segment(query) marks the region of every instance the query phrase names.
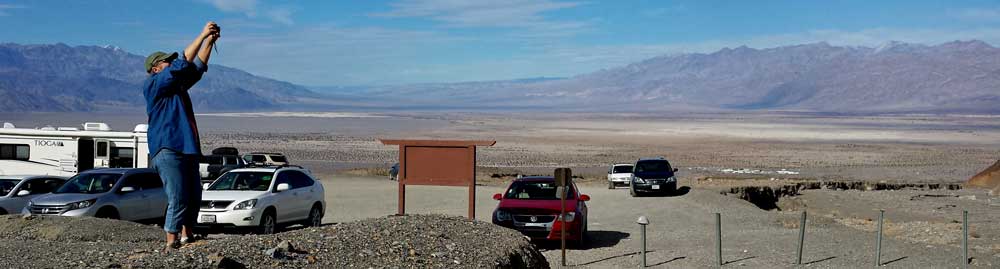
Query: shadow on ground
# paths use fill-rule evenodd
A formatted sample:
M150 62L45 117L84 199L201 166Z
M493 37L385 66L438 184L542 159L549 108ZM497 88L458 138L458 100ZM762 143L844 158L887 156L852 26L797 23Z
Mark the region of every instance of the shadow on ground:
M588 231L588 242L582 246L576 246L567 240L567 249L574 249L583 250L599 248L612 247L620 243L620 241L630 236L631 234L617 231ZM561 249L561 242L557 240L550 241L546 240L537 240L533 242L538 248L544 250L556 250Z
M241 235L256 234L256 227L238 227L234 228L195 228L195 234L202 235ZM308 228L307 226L299 224L295 224L293 225L288 225L280 227L278 231L279 233L293 231ZM333 225L337 225L339 223L324 223L319 227L324 227Z
M671 192L657 193L636 193L638 197L676 197L685 195L690 192L691 188L687 186L682 186Z

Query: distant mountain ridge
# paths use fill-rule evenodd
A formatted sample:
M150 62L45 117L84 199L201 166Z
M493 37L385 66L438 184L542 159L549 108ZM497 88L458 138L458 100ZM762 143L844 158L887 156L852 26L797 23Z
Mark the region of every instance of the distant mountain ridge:
M1000 50L982 41L973 40L931 45L891 42L876 47L832 46L823 42L762 49L745 47L727 48L711 53L694 53L660 56L631 64L567 78L537 78L516 80L376 86L352 86L306 87L253 75L236 69L213 65L203 81L191 90L198 111L299 110L328 110L332 108L359 107L367 109L420 109L501 110L620 111L626 112L661 111L776 110L850 113L912 112L1000 114ZM129 54L115 47L1 44L0 49L0 111L104 111L144 105L138 85L146 76L141 69L142 56Z
M744 46L723 49L712 53L692 53L656 57L621 67L602 70L565 79L521 82L517 81L474 83L429 84L375 87L369 94L392 94L408 96L412 102L448 98L484 104L559 108L586 111L746 110L751 109L855 113L916 112L1000 113L1000 51L981 40L950 42L934 46L897 42L889 42L875 48L833 46L824 42L764 49L755 49Z
M141 90L141 84L147 75L142 69L144 56L134 55L112 46L79 46L71 47L61 43L52 45L22 45L6 43L0 45L0 111L98 111L143 109L145 104ZM281 81L256 76L241 70L213 64L202 80L190 91L195 107L200 111L219 111L276 109L295 104L304 99L322 98L322 96L304 87Z

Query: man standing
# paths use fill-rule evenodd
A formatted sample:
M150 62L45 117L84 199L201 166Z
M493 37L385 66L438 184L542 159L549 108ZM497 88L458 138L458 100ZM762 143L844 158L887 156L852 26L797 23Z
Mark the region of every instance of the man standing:
M145 69L149 75L143 85L148 121L148 143L152 166L162 179L168 200L168 204L164 226L166 232L167 250L178 248L180 244L189 242L193 237L192 229L198 214L201 198L200 175L198 168L198 161L201 154L199 134L188 91L202 76L206 70L211 51L220 36L220 28L213 22L207 22L201 34L183 50L183 58L178 58L178 53L169 54L157 51L146 57Z

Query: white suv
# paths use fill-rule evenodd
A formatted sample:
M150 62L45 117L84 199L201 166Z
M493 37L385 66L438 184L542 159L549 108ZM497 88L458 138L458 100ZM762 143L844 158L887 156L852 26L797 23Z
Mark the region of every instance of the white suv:
M607 178L608 182L608 189L614 189L618 185L629 185L633 170L633 164L613 164L609 169Z
M290 164L287 159L283 154L279 153L255 152L250 153L243 156L246 163L252 165L275 166L281 166Z
M257 233L270 234L277 232L282 225L299 224L315 227L321 224L326 204L323 185L311 175L309 171L300 167L281 166L283 167L242 168L229 171L210 184L205 184L198 220L198 228L224 228L228 227L241 228L255 228Z

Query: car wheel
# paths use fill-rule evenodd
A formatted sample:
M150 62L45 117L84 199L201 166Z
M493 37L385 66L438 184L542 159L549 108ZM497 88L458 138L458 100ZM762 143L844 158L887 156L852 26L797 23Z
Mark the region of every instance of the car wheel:
M0 215L4 215L9 214L2 208L0 208Z
M614 182L609 180L608 183L608 189L614 189L615 187L615 186Z
M577 249L586 249L588 241L588 235L587 237L588 231L588 226L585 222L579 238L576 244Z
M277 232L278 226L276 221L275 214L273 210L268 210L262 215L260 223L258 229L258 234L273 234Z
M630 196L632 197L636 197L637 195L637 194L633 186L630 186L629 191Z
M95 215L96 218L115 219L120 219L120 216L116 209L110 208L101 208Z
M305 221L303 225L307 227L320 227L322 224L322 220L323 216L321 207L318 205L314 205L310 211L309 216Z

